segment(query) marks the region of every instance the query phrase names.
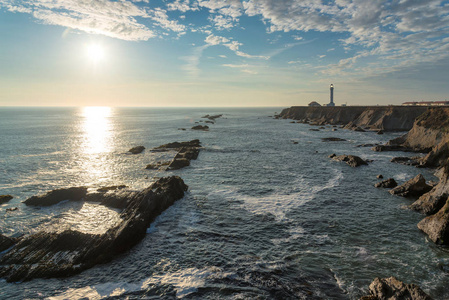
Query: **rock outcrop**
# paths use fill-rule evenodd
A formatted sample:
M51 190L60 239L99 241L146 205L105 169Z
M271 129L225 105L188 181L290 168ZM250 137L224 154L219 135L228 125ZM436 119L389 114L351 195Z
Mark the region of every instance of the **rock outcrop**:
M410 206L411 209L422 213L428 215L435 214L444 206L449 195L449 191L448 172L445 167L437 172L438 177L440 177L439 183L429 192L423 195Z
M324 142L335 142L346 141L348 140L340 138L334 137L328 137L326 138L322 138L320 139Z
M368 163L360 157L352 155L337 155L333 154L328 157L336 161L341 161L346 162L349 166L353 167L357 167L363 165L367 165Z
M145 147L143 146L138 146L134 147L128 150L128 152L130 152L132 154L139 154L145 150Z
M415 119L426 111L426 107L385 106L358 106L336 107L315 107L296 106L282 110L279 116L282 118L298 120L304 123L314 123L318 125L323 125L327 124L336 125L345 125L348 129L367 128L371 130L394 131L405 131L410 130L413 126Z
M13 199L13 196L9 195L0 195L0 205L8 202L12 199Z
M195 126L194 126L190 129L194 130L198 130L207 131L209 130L209 127L206 125L202 126L204 125L197 125Z
M163 145L157 147L151 150L153 152L178 151L172 160L167 162L159 162L147 165L145 169L156 169L161 171L172 170L177 170L185 167L190 165L190 160L196 160L199 154L200 148L201 148L200 141L197 139L192 141L184 142L176 142Z
M418 174L417 176L401 185L396 187L389 191L391 194L400 196L405 197L419 197L428 192L432 189L432 186L426 184L426 181L422 174Z
M428 236L434 243L442 245L449 245L449 201L446 200L446 204L435 214L427 217L418 223L418 228L427 234Z
M398 185L396 181L392 178L391 178L384 180L375 184L375 187L380 188L393 188L397 186Z
M125 252L138 243L146 234L146 229L155 218L177 200L183 197L187 187L181 178L174 176L160 179L147 188L139 192L126 191L120 190L102 194L107 195L115 194L113 206L123 209L120 215L122 221L102 234L89 234L68 229L61 232L51 232L43 230L22 238L8 251L0 259L0 276L4 278L9 282L24 281L36 278L63 277L73 275L100 263L111 261L115 255ZM99 197L100 202L109 205L107 198Z
M72 188L59 189L53 190L43 195L33 196L24 201L25 205L40 206L50 206L58 203L65 200L76 201L80 201L87 193L87 187L70 187Z
M8 237L1 234L0 235L0 252L4 251L14 245L17 241L17 239L15 238Z
M432 298L424 292L421 288L414 284L406 284L399 280L394 277L388 278L377 278L371 283L369 287L370 295L360 298L360 300L432 300Z

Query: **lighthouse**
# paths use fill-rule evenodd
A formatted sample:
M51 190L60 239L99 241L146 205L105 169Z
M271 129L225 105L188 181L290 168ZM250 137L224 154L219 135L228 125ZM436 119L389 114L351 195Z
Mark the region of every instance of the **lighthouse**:
M335 106L335 104L333 100L334 85L332 83L330 86L330 103L326 106Z

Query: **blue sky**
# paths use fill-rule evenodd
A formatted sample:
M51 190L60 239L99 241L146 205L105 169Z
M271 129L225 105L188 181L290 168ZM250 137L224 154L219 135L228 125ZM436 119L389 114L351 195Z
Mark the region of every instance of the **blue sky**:
M329 83L335 84L335 100L337 104L399 104L405 101L436 100L449 100L449 1L421 0L352 0L288 0L180 0L174 1L152 0L127 1L47 0L24 1L0 0L0 105L67 106L91 105L126 106L280 106L305 105L311 101L327 103L329 99ZM93 44L101 53L96 56L91 54Z

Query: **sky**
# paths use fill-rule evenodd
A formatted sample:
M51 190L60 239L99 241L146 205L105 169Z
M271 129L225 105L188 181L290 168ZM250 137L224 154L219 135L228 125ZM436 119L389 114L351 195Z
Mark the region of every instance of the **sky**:
M334 100L337 105L376 105L399 104L406 101L424 101L449 100L449 1L427 0L178 0L89 0L0 0L0 106L147 106L170 107L283 106L306 105L313 100L322 104L329 103L329 84L334 84Z

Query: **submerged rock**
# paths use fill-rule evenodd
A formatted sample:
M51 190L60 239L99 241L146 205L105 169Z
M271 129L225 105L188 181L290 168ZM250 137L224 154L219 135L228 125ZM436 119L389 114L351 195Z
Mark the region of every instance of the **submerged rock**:
M380 188L393 188L397 186L398 185L396 181L392 178L391 178L384 180L375 184L375 187Z
M362 297L360 300L432 300L432 298L425 293L421 288L414 284L406 284L399 280L394 277L388 278L377 278L371 283L369 287L370 295Z
M13 196L9 195L0 195L0 205L8 202L12 199L13 199Z
M144 151L145 149L145 147L143 146L138 146L134 147L127 151L133 154L138 154Z
M196 147L201 148L200 141L197 139L193 140L184 142L175 142L161 145L161 146L156 147L151 150L153 152L166 151L186 147Z
M0 276L4 278L9 282L24 281L36 278L62 277L71 276L100 263L105 263L113 259L116 255L127 251L139 242L146 234L146 230L154 219L177 200L181 199L188 188L180 177L173 176L160 179L142 191L134 192L121 190L102 194L106 196L116 193L117 207L123 209L120 215L121 222L108 230L103 234L90 234L72 230L65 230L61 232L50 232L45 230L23 237L0 259Z
M333 142L346 141L348 140L340 138L334 137L328 137L326 138L322 138L320 139L324 142Z
M449 201L446 199L446 204L435 214L427 217L420 221L417 226L421 231L425 232L434 243L442 245L449 245Z
M87 187L73 187L69 188L66 188L53 190L42 195L37 196L33 196L24 201L25 205L40 206L48 206L53 205L65 200L76 201L80 201L87 193Z
M419 174L419 175L401 185L396 187L388 192L392 193L391 194L400 196L405 197L419 197L424 194L428 192L432 189L432 186L426 184L426 181L422 174Z
M383 179L384 178L382 174L380 174L375 177L378 179Z
M352 155L336 155L334 154L330 156L329 157L336 161L341 161L346 162L349 166L353 167L357 167L363 165L367 165L368 163L360 157Z

